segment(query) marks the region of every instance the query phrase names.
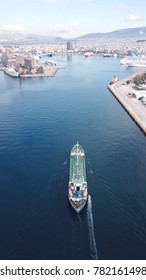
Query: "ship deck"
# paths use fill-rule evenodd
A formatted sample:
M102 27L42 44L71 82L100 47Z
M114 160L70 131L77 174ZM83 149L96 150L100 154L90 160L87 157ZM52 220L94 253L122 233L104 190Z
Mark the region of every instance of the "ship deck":
M70 182L73 181L75 183L81 183L86 182L86 178L85 163L85 158L83 152L82 154L77 156L76 154L72 155L71 154L70 161Z

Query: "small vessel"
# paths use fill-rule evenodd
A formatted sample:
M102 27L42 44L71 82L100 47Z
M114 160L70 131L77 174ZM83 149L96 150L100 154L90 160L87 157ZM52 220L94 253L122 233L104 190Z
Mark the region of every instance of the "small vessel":
M13 77L18 77L19 75L19 73L12 68L8 67L10 68L6 67L5 66L4 71L5 73Z
M113 57L115 55L112 53L103 53L103 57Z
M85 154L83 148L78 143L72 148L70 156L70 164L69 181L68 192L68 196L70 203L75 211L78 213L83 209L85 205L88 198L88 194L86 176L85 158Z
M118 80L116 75L114 74L113 78L110 83L110 85L116 83Z
M84 55L86 58L89 57L93 56L93 52L85 52Z

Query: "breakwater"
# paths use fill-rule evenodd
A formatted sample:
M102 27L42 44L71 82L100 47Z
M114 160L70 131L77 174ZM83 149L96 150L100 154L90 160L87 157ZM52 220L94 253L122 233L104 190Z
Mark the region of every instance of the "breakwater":
M134 90L131 84L132 83L127 83L127 81L132 81L137 74L143 74L143 72L139 72L135 74L134 74L123 79L115 83L109 85L108 88L111 92L116 98L128 113L136 123L141 129L144 133L146 136L146 106L142 104L141 103L139 100L132 96L132 94Z

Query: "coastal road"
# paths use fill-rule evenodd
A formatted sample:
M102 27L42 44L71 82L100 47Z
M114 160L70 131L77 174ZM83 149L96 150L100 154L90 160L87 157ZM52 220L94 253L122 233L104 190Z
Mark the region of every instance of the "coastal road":
M131 93L133 89L132 86L126 84L126 81L137 75L135 74L123 80L113 84L109 86L110 91L111 91L123 106L136 122L141 128L144 132L146 135L146 105L144 105L138 100L134 97L128 95L129 91Z

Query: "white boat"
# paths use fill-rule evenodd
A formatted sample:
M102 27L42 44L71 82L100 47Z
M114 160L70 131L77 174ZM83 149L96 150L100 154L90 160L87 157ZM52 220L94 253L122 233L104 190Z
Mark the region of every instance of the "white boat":
M118 80L117 76L114 74L113 78L110 83L110 85L111 85L117 82Z
M86 57L88 57L93 56L93 52L85 52L84 55Z
M5 73L13 77L18 77L19 75L19 73L12 68L8 67L10 68L6 67L5 66L4 71Z
M103 53L103 57L114 57L114 54L112 53Z
M133 53L132 54L131 56L127 56L121 59L120 62L121 65L128 65L128 63L134 62L132 61L138 58L138 56Z
M120 62L121 65L127 65L127 64L132 62L132 57L125 57L121 59Z
M126 64L130 67L135 67L146 68L146 57L144 58L139 58L131 60L132 61Z
M134 56L129 56L128 58L128 56L124 58L123 57L120 61L120 64L126 65L130 67L137 67L146 68L146 56L140 55L142 56L138 55L140 56L132 55Z

